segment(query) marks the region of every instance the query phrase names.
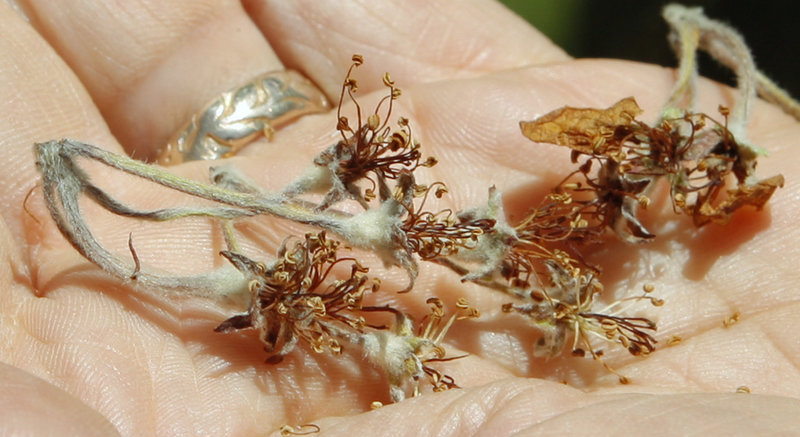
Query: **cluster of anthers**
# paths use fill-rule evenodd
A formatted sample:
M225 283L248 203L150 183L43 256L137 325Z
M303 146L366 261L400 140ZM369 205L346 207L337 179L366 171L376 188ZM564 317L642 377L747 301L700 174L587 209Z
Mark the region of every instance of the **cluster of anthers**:
M338 241L326 239L325 232L315 234L307 234L304 240L288 247L289 241L285 241L277 254L277 259L269 264L253 261L244 255L230 251L221 252L248 280L248 288L250 292L250 308L246 314L233 316L216 327L216 332L227 332L235 330L253 328L257 330L267 352L272 354L266 362L277 363L301 341L308 345L316 352L321 353L327 350L337 354L341 352L341 341L346 331L364 329L366 321L358 314L365 291L378 291L379 285L378 281L370 281L367 275L368 269L360 265L354 258L337 258ZM336 263L351 262L350 273L346 279L325 282Z
M337 130L343 138L318 155L307 172L288 186L282 193L290 198L309 191L326 191L323 201L316 208L323 211L341 200L351 199L360 203L364 209L369 209L368 202L379 195L382 202L393 196L386 180L395 180L402 174L413 172L418 167L430 167L436 164L436 158L430 157L421 162L420 144L414 141L408 120L402 117L397 122L399 130L393 131L389 123L393 108L393 102L401 96L401 92L387 72L383 77L383 83L389 90L389 94L381 99L373 112L363 119L362 110L354 95L358 89L358 82L352 76L353 70L364 62L362 56L354 55L343 85L337 109ZM342 114L342 106L345 101L345 95L356 105L356 127L351 126L349 119ZM363 191L357 183L363 180L369 181L372 185ZM385 116L381 117L382 105L387 105Z
M605 109L562 108L531 122L521 122L522 133L531 140L569 147L577 167L516 225L506 222L501 193L492 186L486 204L461 210L427 211L426 200L448 192L441 181L426 185L416 183L415 170L437 164L435 158L424 159L406 118L400 118L395 129L390 124L394 102L402 94L387 73L382 80L389 91L366 118L355 98L358 84L351 74L364 60L356 54L344 81L337 113L338 141L317 155L306 171L280 191L266 192L229 167L212 168L211 184L202 184L170 174L162 169L71 140L53 141L35 146L44 196L57 226L76 249L107 272L145 285L209 296L243 294L249 302L247 312L222 321L216 331L256 330L273 364L302 344L316 352L337 354L354 347L387 375L393 402L419 392L420 381L428 381L436 391L457 386L454 381L430 365L448 359L441 342L454 321L479 315L461 299L454 314L446 318L440 299L428 299L432 311L416 328L409 314L392 307L363 305L367 294L377 291L380 284L356 258L338 256L340 243L374 253L387 265L406 269L412 290L420 259L446 266L470 282L507 294L516 301L503 306L503 311L524 315L541 334L533 353L548 358L562 353L571 338L571 353L603 361L598 341L621 346L634 355L646 355L654 351L656 325L647 318L622 314L638 301L660 306L664 301L651 296L652 286L645 286L643 294L626 297L599 309L601 269L584 260L583 247L603 240L609 232L632 244L655 238L640 219L639 210L648 206L652 189L660 179L669 183L673 209L692 216L695 226L727 222L734 212L747 204L761 209L783 180L780 175L758 181L753 174L759 150L743 139L749 106L764 76L755 70L736 33L693 9L670 7L664 13L671 25L680 57L679 81L661 117L652 127L635 119L642 112L631 97ZM222 222L228 248L220 253L237 269L234 281L223 272L184 277L158 275L142 267L132 248L135 265L105 249L95 238L83 217L79 199L83 194L120 216L159 221L195 216L211 217ZM92 160L209 202L215 205L140 211L117 200L93 183L77 162L82 159ZM737 72L740 94L731 112L722 107L723 123L690 108L679 109L678 102L694 102L695 51L703 47ZM238 249L232 220L265 214L319 229L300 240L286 239L272 262L256 262ZM356 124L342 114L346 98L356 106ZM337 209L346 200L361 205L356 214ZM377 324L381 314L394 316L390 324Z
M503 306L503 311L520 313L528 317L534 325L541 329L542 333L534 348L534 355L549 358L560 354L565 346L567 335L572 335L571 351L574 356L584 357L588 351L592 358L601 362L605 368L618 376L621 383L629 383L628 377L620 374L602 360L603 350L595 348L592 338L605 342L617 342L635 356L646 355L655 350L656 341L652 335L656 328L655 322L643 317L634 317L620 315L628 308L622 303L633 303L645 300L656 306L663 306L663 300L650 296L653 286L646 285L641 295L618 300L600 309L595 309L595 297L602 292L603 287L593 273L582 274L578 271L569 272L552 259L543 262L548 269L551 282L540 290L531 291L530 298L523 304L508 303Z

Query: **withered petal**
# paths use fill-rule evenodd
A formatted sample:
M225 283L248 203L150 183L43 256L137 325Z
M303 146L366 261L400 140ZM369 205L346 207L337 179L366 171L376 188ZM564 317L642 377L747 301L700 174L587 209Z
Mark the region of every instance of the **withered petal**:
M564 107L549 113L535 120L529 122L521 121L520 125L523 135L533 141L548 143L565 146L582 153L604 155L609 152L606 139L613 137L620 126L629 126L642 111L633 97L628 97L619 101L612 106L606 109Z
M712 205L714 198L707 198L695 207L693 217L694 224L699 227L712 222L720 224L725 224L729 222L733 213L742 207L748 205L753 206L760 210L771 197L775 190L784 185L784 178L781 174L750 184L740 184L734 189L728 191L728 197L721 203L717 206Z

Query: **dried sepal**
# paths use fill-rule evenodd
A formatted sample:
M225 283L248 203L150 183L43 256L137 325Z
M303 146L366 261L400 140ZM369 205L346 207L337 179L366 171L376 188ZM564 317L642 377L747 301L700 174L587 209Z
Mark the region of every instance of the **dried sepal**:
M343 221L336 231L350 243L356 246L369 249L379 256L386 266L400 266L408 272L409 283L401 292L408 292L413 286L418 271L417 257L424 260L439 260L463 252L469 253L475 250L481 236L492 233L495 222L487 218L478 218L471 220L461 220L448 209L437 212L425 211L425 203L429 195L441 196L447 191L443 184L437 182L428 186L417 185L411 171L402 171L398 175L392 196L381 203L379 207L364 211Z
M449 268L462 276L461 281L470 281L504 291L508 291L505 287L492 281L493 274L501 269L513 241L517 239L515 229L507 223L500 192L494 187L490 187L488 199L485 204L460 211L454 216L458 226L475 227L484 227L483 231L470 238L467 250L460 250L446 255L429 259Z

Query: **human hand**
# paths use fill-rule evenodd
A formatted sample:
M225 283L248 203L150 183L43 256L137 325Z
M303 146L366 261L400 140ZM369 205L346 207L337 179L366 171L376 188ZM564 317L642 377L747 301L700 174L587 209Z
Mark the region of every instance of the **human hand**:
M98 271L74 251L53 226L36 189L23 210L23 200L38 180L31 151L32 143L68 136L138 158L152 158L176 129L207 100L257 74L285 67L302 71L335 102L352 53L362 53L367 61L359 70L361 105L370 109L383 91L379 77L388 70L404 92L393 114L407 116L425 155L436 156L441 163L419 177L448 183L451 206L458 209L484 202L490 184L502 190L509 214L519 217L570 169L568 153L556 147L533 144L519 133L518 120L529 120L560 106L605 107L623 97L634 96L645 110L644 120L654 120L673 83L672 70L622 61L572 60L516 17L489 1L462 2L457 9L442 2L372 2L369 7L315 2L216 2L27 2L20 8L31 24L3 4L1 92L8 105L0 143L4 149L3 251L0 361L9 364L0 375L4 388L0 400L7 414L45 406L43 415L25 415L28 427L58 425L64 433L109 435L103 416L123 435L262 434L286 424L316 423L327 433L448 434L579 431L607 432L657 428L681 434L701 426L716 433L779 430L791 427L799 384L797 370L800 345L794 340L796 303L791 286L798 275L793 260L793 159L800 126L771 106L758 104L750 126L750 140L770 151L757 170L762 176L784 173L788 182L763 213L741 211L728 226L694 230L686 217L674 217L668 205L655 199L646 218L658 241L643 247L610 242L591 256L603 267L606 288L620 292L650 281L667 304L658 310L660 348L645 359L607 350L606 361L633 381L622 387L595 362L566 357L545 361L531 357L537 333L522 319L498 310L510 298L466 283L439 267L424 265L414 292L391 295L406 280L400 270L370 272L385 280L379 299L421 315L427 298L435 294L447 302L463 296L484 312L480 319L457 324L446 340L451 356L465 351L470 356L443 365L463 389L427 395L363 414L373 400L388 401L385 379L355 352L332 358L301 348L276 366L268 366L256 336L215 334L212 328L236 311L204 298L183 299L131 289ZM87 207L94 230L107 245L124 256L130 231L143 263L170 272L203 271L221 264L219 238L203 220L145 224ZM277 132L272 142L255 142L229 161L267 188L281 188L336 138L334 113L307 116ZM95 181L144 207L175 204L186 199L93 167ZM246 243L268 260L284 237L303 230L266 217L249 224L256 241ZM699 108L711 115L731 98L727 89L703 81ZM192 162L169 169L201 181L207 179L208 162ZM738 311L740 322L726 329L722 321ZM682 343L666 348L666 338L682 336ZM755 395L733 394L743 384Z

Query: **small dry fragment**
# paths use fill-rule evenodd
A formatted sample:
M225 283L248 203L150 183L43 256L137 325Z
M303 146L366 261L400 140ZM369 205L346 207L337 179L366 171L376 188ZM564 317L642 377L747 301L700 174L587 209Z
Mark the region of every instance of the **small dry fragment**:
M683 340L681 336L677 335L672 335L667 339L666 344L668 346L674 346L680 344Z
M723 322L723 327L728 328L739 322L741 314L738 311L733 314L725 319Z
M280 426L280 433L283 437L303 435L307 435L319 433L321 430L319 426L315 424L306 424L298 426L287 425Z

